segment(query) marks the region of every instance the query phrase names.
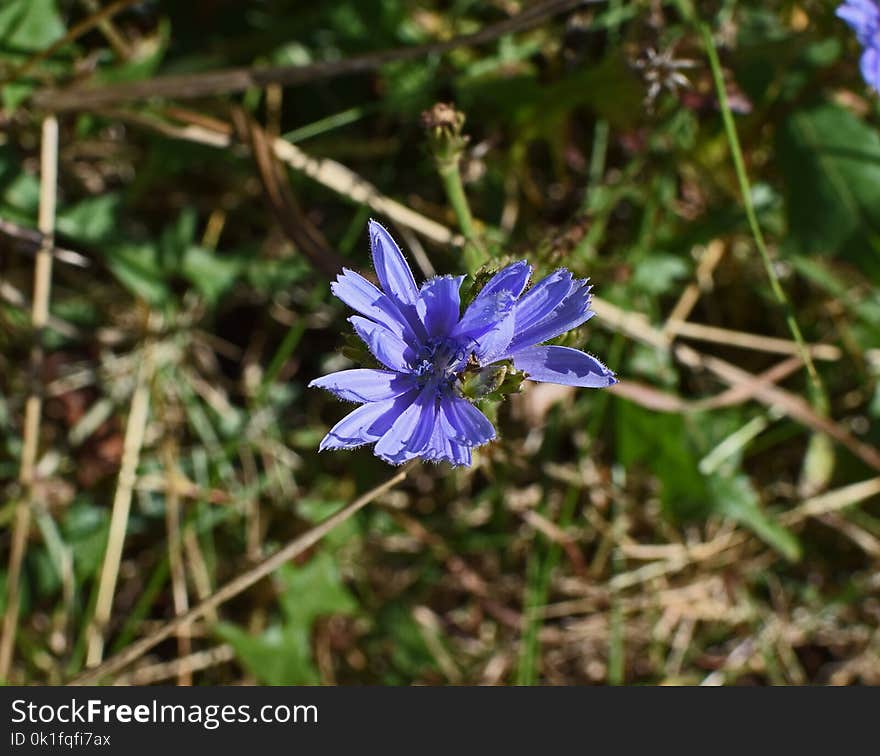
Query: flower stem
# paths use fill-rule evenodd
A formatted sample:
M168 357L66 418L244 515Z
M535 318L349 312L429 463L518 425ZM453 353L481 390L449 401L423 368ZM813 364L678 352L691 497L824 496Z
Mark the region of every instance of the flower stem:
M19 479L23 489L23 495L16 505L7 575L6 602L0 646L0 681L8 682L17 633L21 593L21 577L31 523L31 513L37 498L37 464L43 396L42 387L35 381L26 400ZM43 349L44 332L49 319L49 312L56 213L59 127L57 117L50 115L43 120L41 142L40 173L40 190L38 228L43 237L35 261L31 321L34 341L31 355L32 375L41 375L44 358Z
M475 237L473 219L464 190L457 158L438 163L438 169L449 201L455 213L458 224L464 236L469 240Z
M458 157L441 162L437 161L438 170L448 199L455 214L458 225L465 238L465 244L463 250L465 262L469 273L473 275L488 259L484 249L478 240L472 214L464 190L458 163Z
M460 170L460 161L468 142L468 136L462 132L466 116L449 103L438 103L422 113L422 122L427 132L429 148L432 154L449 202L455 214L458 225L465 239L463 252L465 264L472 277L489 258L485 248L478 236L463 185Z

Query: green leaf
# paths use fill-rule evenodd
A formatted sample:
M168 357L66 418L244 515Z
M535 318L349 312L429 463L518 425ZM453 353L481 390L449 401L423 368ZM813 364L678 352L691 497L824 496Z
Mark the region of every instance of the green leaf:
M801 555L801 547L796 537L788 530L775 521L771 516L762 510L756 493L747 476L741 474L728 477L717 475L709 477L709 486L716 504L716 510L750 529L760 538L790 561L797 561Z
M350 614L356 609L356 603L342 582L336 562L329 552L323 551L311 559L306 565L296 568L290 567L280 571L278 577L283 586L283 592L280 599L282 610L290 624L298 626L311 625L319 616L331 614Z
M693 438L682 415L667 413L651 413L627 402L619 401L617 405L618 419L617 449L619 459L622 465L644 464L662 483L661 499L665 513L675 521L686 520L704 516L709 512L709 495L705 478L698 470L699 455L693 444Z
M34 227L36 223L39 198L39 180L33 175L24 171L20 161L15 153L9 147L0 147L0 210L7 219Z
M805 254L839 254L875 273L880 272L880 248L877 241L880 234L880 205L877 201L877 188L880 184L880 133L842 107L827 104L807 110L797 111L786 120L778 134L778 153L786 184L787 211L791 240Z
M106 508L97 506L84 497L80 497L71 507L64 517L62 527L65 539L71 547L74 561L74 573L78 583L84 583L96 575L102 563L109 529L109 514Z
M159 260L158 250L153 243L126 243L112 247L107 247L106 252L108 265L116 277L134 294L155 305L161 305L168 301L170 294Z
M269 295L275 292L287 291L295 284L312 275L312 270L308 263L299 255L277 259L273 258L260 258L258 250L250 250L242 248L237 248L238 253L248 261L245 273L247 283L261 293Z
M424 638L410 612L403 606L398 603L389 603L379 609L376 617L377 633L379 637L391 639L390 648L391 668L385 670L382 682L386 685L402 685L424 676L426 672L437 669L436 659L427 647Z
M713 439L713 430L720 431L724 428L699 427L705 416L685 416L674 414L653 413L621 400L618 406L618 453L621 463L627 466L638 463L648 468L662 482L661 500L665 514L677 522L704 518L710 514L722 514L747 527L786 558L795 562L800 556L800 548L796 538L761 509L758 497L747 476L742 474L726 475L705 475L699 471L699 459L717 439ZM726 425L724 417L714 417L710 420Z
M867 348L873 347L880 338L880 294L875 290L863 292L853 287L851 277L844 277L841 272L827 262L803 256L791 256L790 261L795 269L812 283L828 292L841 304L861 320L853 329L854 334L860 332L859 325L864 326L867 336L859 341Z
M631 284L637 290L656 295L662 295L672 289L676 282L687 276L691 270L687 262L680 257L659 252L653 252L638 263Z
M338 500L328 500L320 498L312 498L306 497L298 501L296 505L296 513L311 523L316 524L331 516L344 507L347 502ZM331 549L341 545L355 535L359 529L355 518L350 518L332 529L324 538L324 542ZM321 435L317 436L312 446L316 446L323 434L321 430Z
M65 26L57 11L55 0L7 0L0 9L0 54L7 64L13 67L18 66L33 54L46 48L65 34ZM13 110L29 95L34 86L28 81L20 80L4 85L2 89L2 101L5 108Z
M200 246L189 246L184 252L180 271L211 304L215 303L226 290L230 288L244 268L244 262L237 258L220 256L210 250Z
M96 243L104 240L110 237L116 223L116 213L120 203L120 198L118 194L110 193L88 198L73 206L60 211L57 220L57 227L60 232L78 241Z
M65 32L65 27L57 11L55 0L6 0L5 7L0 8L0 44L5 55L13 54L25 58L47 47L61 37Z
M159 247L164 267L170 270L179 266L186 251L193 244L196 234L198 220L197 213L191 208L187 208L178 215L176 221L164 227L159 240Z
M295 634L287 633L280 627L272 627L256 638L234 624L224 623L215 628L218 635L232 646L243 666L255 676L260 683L274 686L287 685L317 684L320 680L310 658L311 654L309 638L303 633Z
M217 634L233 646L240 661L262 684L276 685L315 684L320 680L312 660L311 647L311 636L313 624L318 617L333 614L350 614L356 610L357 604L342 583L335 560L328 552L320 552L304 565L299 567L286 566L280 569L276 577L281 589L280 604L283 620L255 638L233 624L223 623L216 628Z

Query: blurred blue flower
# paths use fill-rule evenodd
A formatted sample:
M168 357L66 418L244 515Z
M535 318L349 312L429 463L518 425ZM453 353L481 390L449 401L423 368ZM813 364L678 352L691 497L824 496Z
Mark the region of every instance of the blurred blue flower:
M373 262L382 290L347 268L330 287L335 295L360 314L348 319L377 360L389 369L354 369L337 372L312 381L310 386L326 389L341 399L362 404L329 430L319 449L348 449L375 442L375 455L390 463L399 464L416 457L466 466L471 463L471 450L495 439L495 429L485 415L461 394L459 380L464 372L509 360L531 380L594 388L606 387L616 382L612 372L592 356L572 348L539 345L587 321L594 314L590 309L590 285L561 268L524 292L532 270L525 261L510 264L492 277L461 316L459 289L465 276L437 276L417 287L411 270L396 243L381 225L371 220L369 230Z
M848 24L853 30L864 49L860 61L860 69L865 82L876 91L880 91L880 7L875 0L847 0L837 8L836 15Z

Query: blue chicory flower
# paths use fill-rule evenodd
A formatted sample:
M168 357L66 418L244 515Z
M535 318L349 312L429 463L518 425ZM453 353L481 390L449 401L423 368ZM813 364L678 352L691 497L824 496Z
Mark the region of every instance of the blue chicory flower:
M848 24L855 33L859 42L864 48L860 61L860 69L865 82L876 91L880 91L880 7L875 0L847 0L837 8L836 15Z
M320 444L320 449L348 449L375 442L374 454L391 464L399 464L416 457L459 465L471 465L471 450L495 439L495 429L485 415L462 395L457 382L464 371L508 360L530 380L594 388L606 387L617 382L612 372L595 358L574 348L540 345L592 318L590 286L560 268L523 293L533 269L524 261L513 263L493 275L461 316L459 289L465 276L437 276L417 287L410 268L396 243L380 224L370 220L369 231L373 263L383 291L352 270L344 269L330 289L337 297L361 314L348 318L358 335L385 369L359 369L343 370L312 381L309 386L326 389L341 399L362 404L333 427Z

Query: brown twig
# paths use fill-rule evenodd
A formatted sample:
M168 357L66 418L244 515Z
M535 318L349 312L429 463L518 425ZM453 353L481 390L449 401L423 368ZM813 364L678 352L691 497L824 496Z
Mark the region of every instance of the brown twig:
M193 673L207 669L232 661L236 657L235 650L227 644L222 644L212 648L192 653L169 661L146 665L133 671L122 678L114 681L114 685L132 685L137 686L150 685L184 675L191 679Z
M757 384L754 393L755 398L769 407L778 406L791 418L818 432L827 434L872 468L880 471L880 451L871 445L861 441L842 426L815 411L803 398L770 383ZM701 354L681 343L674 350L676 357L689 366L705 369L733 387L755 380L753 374L719 358Z
M57 192L58 144L58 121L53 114L42 120L40 195L38 225L42 238L42 244L36 256L31 319L34 338L31 356L31 391L26 401L20 473L23 494L16 507L7 577L7 598L0 649L0 680L7 681L15 644L19 611L21 569L30 529L31 513L36 487L35 473L42 406L42 394L40 383L44 355L42 345L43 334L49 320L49 315Z
M14 250L20 250L27 254L36 255L39 250L44 247L46 243L44 235L40 231L17 224L5 219L0 218L0 233L10 239ZM89 267L90 261L86 256L74 251L55 246L51 250L52 257L61 262L84 268Z
M612 393L653 411L677 413L703 411L741 404L755 397L759 386L777 383L800 369L802 363L799 357L790 357L767 370L729 388L713 396L694 400L683 399L677 395L637 381L622 380L607 389Z
M618 590L632 587L682 570L692 564L713 559L733 548L754 540L755 536L742 530L729 530L710 541L690 546L667 544L659 548L669 548L671 556L648 563L628 572L615 576L611 582ZM780 523L790 527L812 517L820 517L860 503L880 494L880 476L846 486L806 500L796 507L779 516Z
M181 627L192 623L241 593L291 560L305 552L341 523L347 520L373 500L406 478L416 461L407 464L392 476L316 526L287 544L274 554L230 581L210 596L184 614L176 616L146 637L131 644L96 668L87 671L73 680L71 684L78 685L95 684L126 666L172 635Z
M778 406L791 418L816 431L829 435L874 469L880 470L880 451L855 437L851 432L818 413L802 398L768 382L762 381L747 371L719 358L703 354L684 344L674 344L671 349L676 358L691 368L706 370L735 389L748 385L753 397L768 406ZM628 312L600 298L593 298L592 307L599 316L598 322L658 348L666 350L670 348L666 338L660 330L653 327L644 315Z
M781 515L779 519L782 524L790 526L810 517L818 517L825 514L834 513L872 497L880 495L880 476L871 479L852 484L808 499L793 509Z
M711 283L714 270L720 262L726 249L725 245L720 239L715 239L708 244L698 264L696 272L696 281L689 283L680 296L670 313L662 330L665 334L669 335L673 326L680 322L686 321L699 300L701 294Z
M488 26L475 33L459 36L446 41L383 51L339 60L300 66L230 69L205 73L164 76L138 82L110 85L98 88L78 86L65 90L50 89L38 92L32 100L38 108L50 108L56 111L85 110L117 105L121 103L160 97L165 98L188 99L241 92L253 87L262 88L270 84L289 86L333 77L374 71L390 62L410 60L446 53L459 47L484 44L505 35L537 26L547 18L599 0L545 0L508 19Z
M757 351L781 354L799 355L799 346L792 340L771 337L713 326L685 321L668 322L664 330L671 335ZM815 359L834 361L841 359L842 352L839 347L827 344L805 344L806 348Z
M272 148L273 140L261 127L240 108L234 108L233 120L240 139L250 146L269 207L284 232L299 252L305 256L315 268L332 279L343 268L343 260L331 247L321 232L303 212L294 196L287 177L280 168L277 157Z
M163 446L164 462L166 473L165 508L169 566L172 586L172 598L175 615L185 614L189 607L182 544L180 495L178 489L177 444L175 438L170 438ZM191 652L190 628L182 625L177 632L178 657L187 658ZM177 681L178 686L192 686L192 670L182 665L179 670Z
M738 383L712 397L694 401L691 409L698 410L717 409L742 403L753 398L759 386L778 383L794 373L803 365L799 356L793 356L754 376L750 380Z

